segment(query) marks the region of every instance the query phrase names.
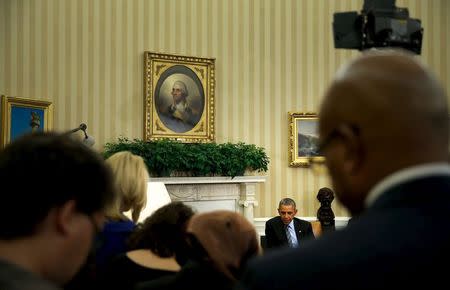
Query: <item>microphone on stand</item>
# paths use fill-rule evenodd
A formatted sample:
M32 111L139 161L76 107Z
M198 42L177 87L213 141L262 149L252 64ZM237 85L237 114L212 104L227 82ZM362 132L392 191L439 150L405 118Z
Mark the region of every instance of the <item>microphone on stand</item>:
M83 123L81 123L78 128L73 129L67 132L66 134L71 134L79 131L82 130L85 136L83 140L82 141L86 146L91 147L95 144L95 139L91 136L88 135L86 131L87 129L87 125Z

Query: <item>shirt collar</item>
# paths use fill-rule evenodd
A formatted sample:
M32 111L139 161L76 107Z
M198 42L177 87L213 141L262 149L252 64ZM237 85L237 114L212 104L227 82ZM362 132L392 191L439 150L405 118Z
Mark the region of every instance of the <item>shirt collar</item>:
M294 226L294 218L287 226L288 228L292 228L293 230Z
M382 194L382 193L395 186L408 181L424 177L434 176L439 175L446 176L450 176L450 165L445 162L437 162L435 163L430 163L406 168L389 175L376 184L369 192L365 200L365 204L367 208L371 206Z

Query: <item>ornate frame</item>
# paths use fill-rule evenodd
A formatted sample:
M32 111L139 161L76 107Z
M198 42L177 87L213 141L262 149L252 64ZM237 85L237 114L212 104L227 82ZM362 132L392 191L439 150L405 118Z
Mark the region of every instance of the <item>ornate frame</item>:
M317 140L318 136L317 128L318 118L316 113L309 112L305 113L299 112L289 112L289 147L290 167L309 167L312 162L319 162L323 163L324 157L319 155L317 151ZM308 134L306 136L300 133L303 132Z
M47 101L28 99L16 97L13 97L2 95L1 110L1 139L0 143L2 147L19 136L25 133L42 130L47 131L53 129L53 106L51 102Z
M144 140L172 139L187 143L204 142L213 142L215 138L214 124L215 102L215 58L194 57L152 52L146 51L144 55L144 128ZM178 106L174 106L175 98L172 91L176 83L182 82L187 95L179 113Z

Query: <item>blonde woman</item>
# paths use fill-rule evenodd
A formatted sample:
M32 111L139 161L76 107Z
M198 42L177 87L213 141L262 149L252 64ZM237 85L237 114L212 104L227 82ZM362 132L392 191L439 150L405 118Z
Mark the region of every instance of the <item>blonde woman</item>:
M126 240L134 229L140 215L141 211L146 205L147 187L149 176L145 163L142 157L133 154L127 151L123 151L114 154L105 161L113 171L115 187L117 193L115 202L106 211L107 221L99 239L99 247L97 248L96 255L97 266L101 269L104 264L110 259L116 255L127 251ZM131 210L132 221L124 213Z

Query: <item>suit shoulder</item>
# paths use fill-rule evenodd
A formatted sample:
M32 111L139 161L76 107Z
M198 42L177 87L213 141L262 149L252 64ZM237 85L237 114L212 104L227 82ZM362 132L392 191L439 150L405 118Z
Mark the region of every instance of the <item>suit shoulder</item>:
M307 225L312 223L310 222L309 221L298 218L295 217L294 220L300 223L301 224Z
M272 224L277 223L280 218L279 216L274 216L276 217L273 217L266 221L266 224Z

